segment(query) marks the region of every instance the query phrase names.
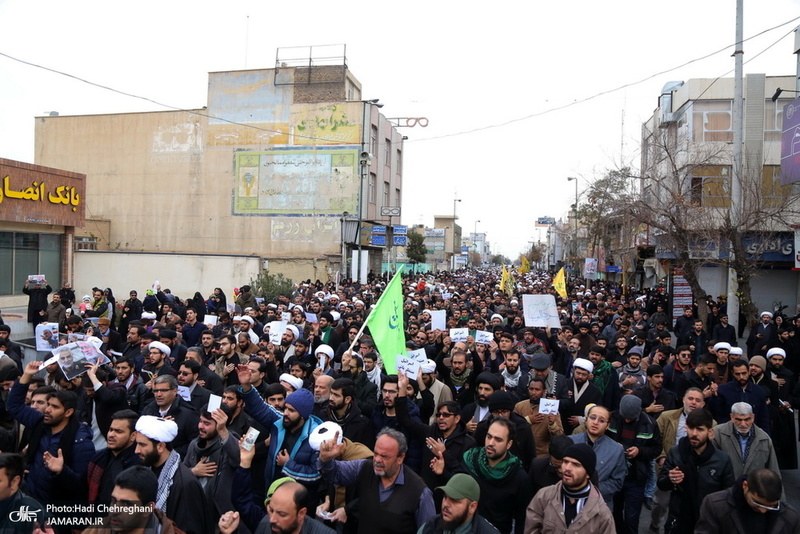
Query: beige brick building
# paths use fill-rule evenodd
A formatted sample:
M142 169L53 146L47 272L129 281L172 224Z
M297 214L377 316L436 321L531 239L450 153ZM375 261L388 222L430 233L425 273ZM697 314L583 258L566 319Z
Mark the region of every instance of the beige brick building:
M75 289L96 284L127 291L128 287L145 288L163 272L180 273L178 279L163 280L174 292L185 292L242 284L261 269L283 273L295 281L308 278L323 280L352 273L353 251L364 250L365 265L379 273L383 248L369 246L370 223L387 224L390 219L379 217L382 206L401 206L403 138L374 103L361 101L361 85L343 63L308 68L277 64L277 68L209 73L208 105L203 109L106 115L37 117L36 121L35 162L86 174L86 225L76 229ZM222 279L229 270L234 279ZM216 258L212 268L205 259ZM136 269L119 269L132 263Z

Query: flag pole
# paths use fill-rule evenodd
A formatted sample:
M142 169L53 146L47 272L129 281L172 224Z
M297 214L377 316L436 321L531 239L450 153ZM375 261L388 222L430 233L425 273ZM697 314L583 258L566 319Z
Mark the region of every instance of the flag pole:
M351 352L354 346L357 341L361 336L368 325L372 313L370 310L370 313L365 319L357 334L351 343L346 352ZM395 277L400 276L404 268L404 264L401 264L397 271L387 284L386 289L390 286ZM379 298L377 302L374 306L376 309L386 294L386 291L384 291Z

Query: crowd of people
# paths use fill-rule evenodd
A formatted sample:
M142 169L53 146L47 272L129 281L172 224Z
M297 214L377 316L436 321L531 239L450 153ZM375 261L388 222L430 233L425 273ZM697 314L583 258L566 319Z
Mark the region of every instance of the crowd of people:
M290 294L264 299L248 285L236 289L230 302L220 287L204 298L200 292L185 300L158 286L117 303L111 289L96 288L79 302L69 284L54 293L47 283L30 290L29 322L58 322L65 344L73 334L94 338L111 363L87 362L82 373L70 378L57 361L26 363L9 326L0 325L0 451L0 517L0 530L70 532L41 516L16 513L55 503L78 503L109 511L83 532L242 533L399 533L702 532L800 532L800 514L786 502L780 470L797 469L795 409L800 408L800 319L762 314L742 349L721 299L703 321L689 305L674 322L664 288L640 291L605 282L572 279L566 299L558 296L547 273L518 274L514 285L502 284L498 271L469 271L403 276L403 324L408 350L423 350L426 357L415 377L385 367L369 315L388 283L387 278L370 277L369 283L305 281ZM526 326L521 295L554 294L561 328ZM433 328L432 311L446 310L446 329ZM467 341L452 341L450 328L467 328ZM282 320L287 324L278 341L269 329ZM643 507L650 509L651 523L639 525Z

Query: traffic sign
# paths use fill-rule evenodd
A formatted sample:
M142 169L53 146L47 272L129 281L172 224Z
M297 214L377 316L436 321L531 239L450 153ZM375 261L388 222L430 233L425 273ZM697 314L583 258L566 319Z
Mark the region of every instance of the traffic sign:
M384 225L374 225L372 231L373 235L385 235L386 233L387 227Z
M384 235L372 235L370 244L374 246L386 246L386 236Z
M407 246L407 236L403 235L394 235L393 238L393 245L396 246Z
M398 236L403 235L403 236L408 234L408 227L404 225L394 225L393 228L394 235Z

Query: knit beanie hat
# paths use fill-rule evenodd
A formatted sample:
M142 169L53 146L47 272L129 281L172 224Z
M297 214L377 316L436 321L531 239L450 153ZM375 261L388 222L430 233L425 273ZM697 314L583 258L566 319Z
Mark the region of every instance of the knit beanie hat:
M314 398L312 393L308 390L304 388L301 388L296 391L288 395L285 400L285 404L291 405L300 415L305 420L307 420L311 414L314 406Z
M765 358L759 355L755 356L754 356L749 360L749 364L758 366L762 371L763 372L765 371L767 366Z
M620 400L619 413L624 419L637 419L642 411L642 402L640 398L634 395L626 395Z
M564 458L569 457L579 462L587 472L590 477L594 475L596 464L596 454L594 450L586 444L582 443L570 445L564 452Z

